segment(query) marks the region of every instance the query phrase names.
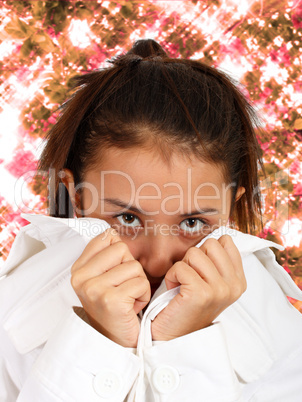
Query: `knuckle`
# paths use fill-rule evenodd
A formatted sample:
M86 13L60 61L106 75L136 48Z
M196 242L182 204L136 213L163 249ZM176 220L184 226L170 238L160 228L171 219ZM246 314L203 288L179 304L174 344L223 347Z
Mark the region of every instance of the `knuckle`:
M145 277L141 277L140 280L140 282L139 282L141 286L144 290L149 290L150 288L150 292L151 291L149 279L148 281L147 277L143 278Z
M222 287L222 298L226 301L230 300L231 298L231 291L230 287L226 284Z
M117 252L121 254L125 254L129 250L127 245L125 245L127 244L121 241L117 241L119 242L115 243L115 247L117 248Z
M98 300L100 299L100 291L99 286L96 285L95 281L88 281L84 283L81 288L81 293L87 302L94 303Z
M132 260L134 261L131 261L131 263L135 273L139 275L141 275L143 273L145 276L143 269L143 268L140 262L136 260Z
M199 256L200 252L200 250L196 247L190 247L187 251L185 255L185 258L189 260L192 260Z
M76 271L74 274L72 274L70 281L72 286L75 291L77 291L79 289L81 281L80 283L79 273L78 275Z
M103 242L105 240L109 241L110 244L117 236L117 232L113 229L110 227L103 232L99 234L95 237L92 239L90 243L94 242L95 243Z
M206 240L203 244L204 248L208 248L206 249L216 247L218 242L217 240L213 238L210 238Z
M89 241L89 242L85 248L80 258L83 256L91 256L102 250L103 248L116 242L120 241L120 239L115 230L111 228L108 228L103 232L99 234Z
M235 298L237 299L244 293L247 288L247 285L246 280L239 282L238 280L233 286L233 293Z
M203 302L207 303L205 304L210 304L213 300L215 296L215 294L214 290L210 287L204 291L203 298Z
M95 238L98 238L101 242L105 242L105 245L112 245L116 243L121 241L121 239L118 232L112 227L111 227L107 229L102 233Z
M242 291L242 286L239 281L233 281L229 288L230 290L229 298L231 302L233 302L237 300L240 297L243 292Z
M175 261L174 267L173 265L175 271L181 270L185 268L188 265L183 261L177 261L176 263Z
M116 229L112 227L108 228L104 233L106 233L106 231L112 240L115 239L120 239L118 231Z
M232 237L230 235L226 234L225 234L221 236L218 241L223 242L225 244L232 244L233 242Z
M212 238L208 239L207 239L198 250L202 251L206 255L215 253L215 250L217 250L217 243L219 246L219 242L216 239Z
M114 297L114 293L113 293L109 291L104 292L104 293L100 299L100 302L101 308L107 310L107 311L111 311L116 305L116 304L118 300L115 298Z
M230 299L231 293L231 291L229 287L226 283L222 283L217 287L216 292L217 298L220 300L226 301Z
M77 269L78 264L78 260L74 262L71 268L71 274L73 274Z
M207 243L208 245L212 245L213 246L217 244L217 240L213 238L210 238L206 240L204 244Z

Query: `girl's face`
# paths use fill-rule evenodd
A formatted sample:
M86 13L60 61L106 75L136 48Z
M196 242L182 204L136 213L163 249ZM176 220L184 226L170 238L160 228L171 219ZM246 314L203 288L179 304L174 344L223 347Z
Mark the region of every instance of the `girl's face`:
M140 262L144 269L152 287L157 287L170 267L177 261L181 260L188 249L196 244L204 237L218 227L226 224L229 218L231 205L232 184L226 183L224 179L222 168L216 165L201 161L192 156L190 161L180 154L173 154L168 164L162 160L158 153L140 149L120 150L112 147L103 154L99 168L88 171L81 186L82 190L81 204L82 210L76 208L77 216L87 216L105 220L118 231L122 239L128 246L134 258ZM65 183L75 208L76 189L74 185L72 173L66 169ZM237 200L244 192L244 188L239 188L236 196Z

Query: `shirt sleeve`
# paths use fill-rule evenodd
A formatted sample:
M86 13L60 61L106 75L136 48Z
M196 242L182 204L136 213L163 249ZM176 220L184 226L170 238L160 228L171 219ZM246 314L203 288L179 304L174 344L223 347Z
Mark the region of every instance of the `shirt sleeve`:
M166 402L174 402L187 400L194 402L204 400L208 402L214 401L229 402L240 401L241 387L234 371L228 354L228 350L225 337L222 329L220 323L216 323L206 328L170 341L155 344L152 348L146 350L144 354L145 366L145 370L155 401Z
M145 386L154 396L155 402L175 402L187 400L194 402L204 400L208 402L270 402L281 401L300 402L302 393L302 316L289 302L279 284L254 254L250 254L243 259L248 286L246 291L239 300L223 312L211 326L167 342L154 342L152 346L144 350L145 371L148 382Z
M0 401L3 402L12 402L17 400L17 397L19 392L18 388L12 379L12 377L9 371L8 363L1 356L0 361Z
M90 401L123 402L136 379L139 368L139 360L132 350L123 347L111 341L95 330L83 320L71 309L61 322L48 340L33 366L24 384L17 400L19 402L26 402L31 401L36 402L73 401Z
M292 352L289 356L279 360L268 372L256 381L245 385L243 389L243 401L260 402L273 402L280 401L301 402L302 390L302 346Z

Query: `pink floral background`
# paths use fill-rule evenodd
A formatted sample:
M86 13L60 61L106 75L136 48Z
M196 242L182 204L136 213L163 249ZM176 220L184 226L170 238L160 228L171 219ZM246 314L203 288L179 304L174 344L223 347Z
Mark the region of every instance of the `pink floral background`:
M43 137L55 122L58 107L66 98L73 76L105 65L107 59L129 48L133 41L140 38L153 38L161 43L171 55L201 60L228 73L242 84L245 92L261 114L266 131L259 139L263 154L267 176L262 182L265 229L259 236L283 243L285 251L276 253L278 259L302 289L302 58L302 1L267 0L151 1L1 1L0 18L0 184L0 263L6 259L15 236L21 226L28 223L19 216L21 212L40 213L47 214L47 174L33 174L43 145ZM302 303L292 300L293 305L302 311Z

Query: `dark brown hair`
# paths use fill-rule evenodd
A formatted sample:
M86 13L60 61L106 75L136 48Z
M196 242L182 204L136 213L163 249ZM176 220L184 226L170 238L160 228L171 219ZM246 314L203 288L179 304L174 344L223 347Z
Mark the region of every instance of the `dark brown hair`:
M100 163L101 152L111 147L126 148L156 145L162 156L168 159L171 152L180 152L188 156L194 155L205 161L215 163L223 167L226 181L233 184L233 207L231 213L231 220L240 230L251 233L260 228L261 207L258 178L258 167L262 165L255 130L257 126L257 119L252 107L231 79L222 72L199 61L169 58L160 45L153 40L138 40L129 52L111 60L111 66L78 77L74 95L62 107L62 113L58 121L48 135L46 144L40 160L39 169L46 170L52 168L57 173L66 167L74 173L75 185L82 182L86 170ZM56 173L55 178L55 206L50 215L64 217L73 217L73 212L67 192ZM236 203L234 199L239 186L245 187L245 193Z

